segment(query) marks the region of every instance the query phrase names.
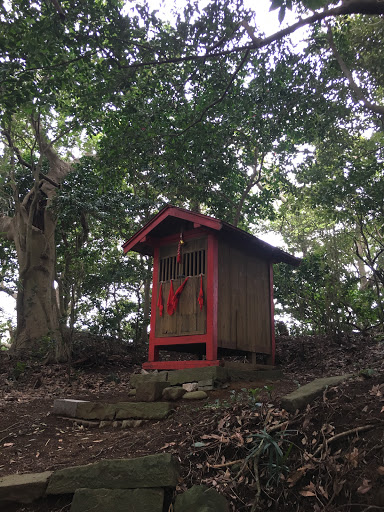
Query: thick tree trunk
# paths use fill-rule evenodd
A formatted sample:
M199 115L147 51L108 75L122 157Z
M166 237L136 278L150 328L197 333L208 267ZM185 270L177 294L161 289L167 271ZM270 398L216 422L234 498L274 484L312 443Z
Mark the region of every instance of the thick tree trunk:
M54 348L57 357L62 350L62 336L60 328L58 310L54 288L55 268L55 249L54 230L56 222L54 218L47 219L48 215L45 216L48 224L43 231L33 226L27 226L21 215L17 215L14 220L17 226L17 232L15 241L19 265L19 290L17 300L17 327L16 334L11 350L16 356L29 355L43 355Z
M14 145L10 133L6 133L8 143L18 157L20 164L32 172L34 180L34 185L21 202L16 186L14 190L15 212L14 218L6 217L0 218L0 236L14 242L17 254L19 269L19 285L17 297L17 327L10 353L17 357L42 356L49 354L50 358L59 361L66 361L69 356L67 347L62 334L59 309L54 287L56 258L56 248L55 233L57 220L54 212L49 207L63 178L71 171L71 165L60 159L40 129L39 123L32 122L40 152L40 159L38 165L26 163ZM45 176L41 172L41 164L43 156L49 161L49 171Z

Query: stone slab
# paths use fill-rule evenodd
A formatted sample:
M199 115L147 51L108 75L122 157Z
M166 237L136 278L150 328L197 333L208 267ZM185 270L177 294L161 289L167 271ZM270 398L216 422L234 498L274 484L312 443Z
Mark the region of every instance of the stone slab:
M46 472L40 473L21 474L4 476L0 478L0 502L16 502L26 504L31 503L44 495L50 478L52 474L51 470Z
M162 397L162 393L165 388L168 387L168 383L165 381L150 381L148 382L138 383L136 389L136 400L144 402L153 402L158 400Z
M255 370L232 368L228 368L220 366L208 366L210 367L192 368L157 372L145 374L135 374L130 377L130 385L135 388L140 384L146 382L168 382L168 386L182 385L186 383L210 380L222 383L229 380L238 381L255 381L276 380L282 378L282 371L274 369Z
M175 512L229 512L229 505L226 499L215 490L202 485L194 485L193 487L182 494L177 496L175 502Z
M95 402L86 402L82 403L79 403L77 407L77 417L88 420L105 420L103 421L113 420L115 417L118 404L110 404Z
M52 413L56 415L60 415L68 417L77 417L77 409L79 404L89 403L88 401L68 399L55 399L54 402L53 409Z
M137 419L160 420L167 417L173 409L173 404L166 402L154 402L150 403L146 402L123 402L116 404L117 407L115 420L124 419Z
M168 381L170 386L177 385L181 385L185 383L209 379L220 382L226 382L228 379L228 373L226 369L222 367L218 366L212 366L210 367L192 368L188 369L168 371Z
M198 388L200 389L201 387L214 386L214 380L211 378L207 379L206 379L198 381Z
M112 489L125 489L171 487L176 487L179 477L179 462L169 454L164 453L131 459L117 459L103 460L93 464L62 469L54 472L51 477L46 492L48 494L73 494L79 488L93 489L103 488Z
M87 511L98 512L162 512L164 500L164 489L154 488L129 490L123 489L103 489L79 489L75 492L71 507L70 512L83 512Z
M130 383L131 387L136 388L140 384L148 382L166 382L168 379L168 373L167 371L163 371L161 372L156 372L145 374L135 374L131 375L130 379Z
M327 387L337 385L351 377L353 374L347 374L343 375L317 379L301 387L282 398L281 403L282 407L289 412L294 412L298 409L301 409L314 400L318 396L320 396Z

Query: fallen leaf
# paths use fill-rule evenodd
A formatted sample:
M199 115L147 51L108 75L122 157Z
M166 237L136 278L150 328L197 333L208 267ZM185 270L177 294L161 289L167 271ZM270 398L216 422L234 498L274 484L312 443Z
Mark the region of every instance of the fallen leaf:
M380 390L380 385L376 385L372 387L372 388L369 392L370 395L373 396L381 397L382 395L381 388Z
M160 448L160 450L163 450L167 448L175 445L177 443L173 442L169 442L171 443L166 443L165 445Z
M384 466L379 466L381 467L378 467L377 471L379 475L384 476Z
M6 447L10 447L14 446L14 443L4 443L3 446Z
M191 445L195 447L199 448L197 447L202 447L206 446L206 443L202 442L196 442Z
M303 490L304 491L300 491L299 494L305 497L313 497L317 495L312 491L309 491Z
M40 456L40 452L38 451L37 450L35 457L38 458Z
M360 494L365 494L370 491L372 487L370 484L370 480L366 479L363 479L363 483L358 487L357 492Z
M355 468L358 466L358 459L359 453L357 448L355 447L351 452L345 455L345 457L354 469Z
M329 498L328 492L322 487L324 486L319 485L319 490L323 496L327 499Z

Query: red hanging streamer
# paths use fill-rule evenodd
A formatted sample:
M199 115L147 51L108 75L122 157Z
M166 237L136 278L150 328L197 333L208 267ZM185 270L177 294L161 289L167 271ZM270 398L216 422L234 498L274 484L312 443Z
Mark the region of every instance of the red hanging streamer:
M204 301L203 283L203 278L201 274L201 276L200 289L198 298L198 302L201 310L203 309Z
M189 278L190 277L186 277L184 281L179 287L176 291L173 298L173 311L175 311L177 307L180 296L184 288L184 287L187 282Z
M187 281L188 281L189 277L186 277L184 281L174 293L173 286L173 281L171 280L170 288L167 303L167 310L168 314L172 316L176 309L177 309L178 301Z
M163 310L164 308L162 296L162 284L161 282L160 286L158 299L157 306L159 309L160 318L162 315L163 317Z
M170 288L167 303L167 311L169 315L173 315L174 311L173 303L174 297L173 282L171 279L170 284Z

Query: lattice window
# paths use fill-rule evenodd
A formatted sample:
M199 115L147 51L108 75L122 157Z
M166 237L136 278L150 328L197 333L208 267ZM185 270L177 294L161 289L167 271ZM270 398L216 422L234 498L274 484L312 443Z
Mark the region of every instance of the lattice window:
M177 264L177 257L175 256L160 258L159 273L159 281L166 281L175 279L182 276L197 276L206 272L206 253L205 249L195 251L182 254L182 262Z

